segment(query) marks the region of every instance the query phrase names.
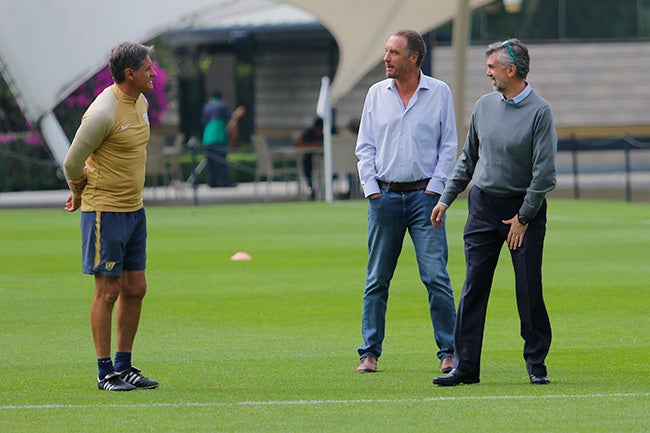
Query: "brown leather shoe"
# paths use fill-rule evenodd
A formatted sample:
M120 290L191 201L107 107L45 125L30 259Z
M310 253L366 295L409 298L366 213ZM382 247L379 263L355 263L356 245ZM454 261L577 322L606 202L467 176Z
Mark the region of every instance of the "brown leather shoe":
M373 373L377 371L377 358L373 356L367 356L362 358L361 358L360 362L357 368L356 367L356 372L361 373Z
M440 372L444 374L448 374L452 371L454 362L454 358L451 356L446 356L448 357L444 357L441 361L440 368Z

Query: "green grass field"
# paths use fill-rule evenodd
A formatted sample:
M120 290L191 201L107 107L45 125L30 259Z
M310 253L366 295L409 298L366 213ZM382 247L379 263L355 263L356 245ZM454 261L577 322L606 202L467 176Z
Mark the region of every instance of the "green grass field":
M149 208L148 291L133 362L162 384L158 390L123 393L100 392L96 387L96 366L89 325L93 280L80 272L79 215L57 210L2 210L0 214L0 432L444 432L650 432L650 204L559 200L550 200L544 269L545 293L555 336L548 363L551 386L529 385L521 353L512 272L507 252L502 256L490 302L483 355L481 384L439 389L430 383L438 367L423 285L419 282L412 246L408 236L391 289L384 351L377 374L355 374L366 257L366 201L344 202ZM459 201L448 211L449 269L457 299L463 282L462 228L466 217L465 202ZM229 256L244 250L254 257L250 262L232 262Z

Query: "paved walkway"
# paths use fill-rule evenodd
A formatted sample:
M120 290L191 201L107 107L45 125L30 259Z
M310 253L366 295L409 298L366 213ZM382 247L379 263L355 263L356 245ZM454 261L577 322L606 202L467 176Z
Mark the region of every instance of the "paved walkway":
M146 187L143 193L146 206L163 205L221 204L289 201L310 200L304 188L298 197L296 182L273 182L269 184L262 182L255 187L255 183L243 183L234 187L224 188L210 188L205 184L198 185L196 192L190 183L178 183L174 186L162 187ZM50 208L63 207L69 194L69 190L51 190L47 191L0 192L0 208Z
M182 183L167 187L145 188L143 194L146 206L165 205L192 205L277 202L300 201L309 201L309 196L304 187L298 197L296 182L273 182L269 184L262 182L256 188L254 183L242 183L234 187L226 188L210 188L202 184L195 191L190 184ZM623 173L583 175L578 178L580 198L600 198L618 200L626 200L626 180ZM0 192L0 209L15 208L62 208L69 194L69 190L54 190L50 191ZM650 173L635 173L631 179L631 187L632 201L650 202ZM574 198L574 178L570 175L559 175L557 189L551 193L551 197Z

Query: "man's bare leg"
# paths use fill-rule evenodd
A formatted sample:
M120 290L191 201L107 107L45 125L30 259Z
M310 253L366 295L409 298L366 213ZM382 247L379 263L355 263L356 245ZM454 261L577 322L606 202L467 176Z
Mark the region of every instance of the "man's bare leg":
M111 354L111 328L113 308L119 296L121 287L121 278L106 276L98 272L95 276L95 291L93 303L91 309L91 327L96 353L98 359L110 358Z
M143 299L146 293L146 281L144 269L143 271L124 271L122 278L122 286L120 295L117 301L116 316L117 337L116 348L118 352L132 352L133 345L139 324Z

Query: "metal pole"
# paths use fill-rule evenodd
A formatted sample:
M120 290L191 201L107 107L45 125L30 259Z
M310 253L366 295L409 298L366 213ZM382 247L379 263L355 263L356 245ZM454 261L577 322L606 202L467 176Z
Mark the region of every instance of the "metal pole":
M631 173L630 150L630 145L627 140L627 137L623 137L624 144L625 164L626 193L626 199L627 203L632 201L631 192Z
M330 101L329 93L330 81L329 77L325 76L321 80L321 86L316 111L319 116L323 119L323 170L324 198L327 203L333 203L332 154L331 134L332 124L332 107Z
M572 162L574 190L574 199L579 199L579 193L578 174L577 151L577 142L574 136L571 137L572 145Z
M331 114L323 119L324 130L323 143L324 158L323 162L324 166L324 192L325 196L324 198L327 203L333 203L333 181L332 152L331 130L332 126Z
M54 114L50 111L43 116L39 123L44 138L54 158L61 168L62 168L70 143L62 127Z
M198 206L198 175L200 172L196 162L197 140L195 136L193 136L187 141L186 147L190 147L192 154L192 174L190 178L192 184L193 194L193 202L194 206Z
M452 42L454 55L454 61L453 65L454 69L453 77L454 76L452 93L453 93L458 141L460 150L464 141L465 132L464 128L465 100L466 50L468 45L470 13L469 0L457 0L456 5L456 12L453 24Z

